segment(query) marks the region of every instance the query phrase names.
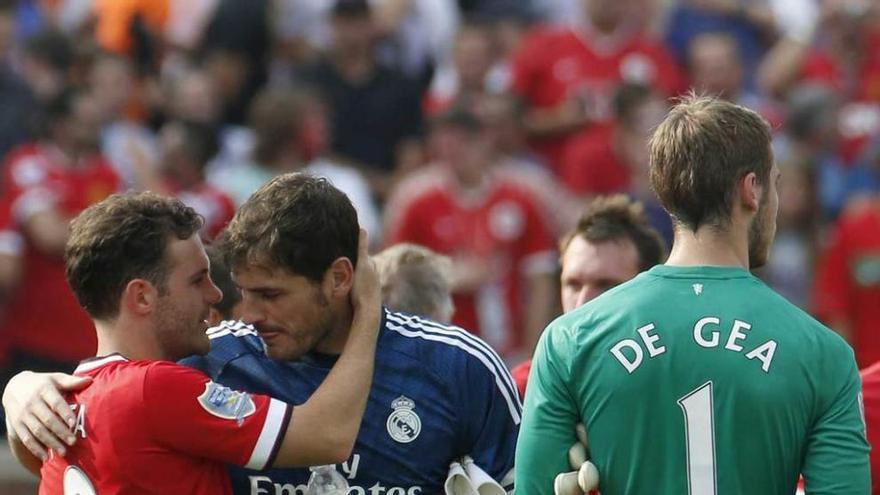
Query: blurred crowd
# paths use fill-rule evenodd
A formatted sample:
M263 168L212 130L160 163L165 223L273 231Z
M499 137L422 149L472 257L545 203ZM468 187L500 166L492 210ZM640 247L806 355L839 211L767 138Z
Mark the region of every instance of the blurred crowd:
M759 274L771 286L846 336L855 347L860 367L880 359L880 334L872 327L880 311L880 1L859 0L0 0L0 297L0 369L66 370L94 352L94 331L65 285L62 255L70 217L117 190L148 189L178 196L205 217L204 240L211 242L254 189L278 174L301 170L325 177L349 195L376 249L401 242L417 243L451 257L452 321L479 334L511 362L529 354L546 323L559 314L557 241L591 198L621 191L643 202L652 223L669 243L672 224L649 188L648 146L651 133L676 97L692 90L721 97L756 110L774 126L776 159L783 170L777 238L769 264Z

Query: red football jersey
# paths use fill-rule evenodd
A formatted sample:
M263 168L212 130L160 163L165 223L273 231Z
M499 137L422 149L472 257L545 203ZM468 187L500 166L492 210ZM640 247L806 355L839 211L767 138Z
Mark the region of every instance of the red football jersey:
M539 27L527 36L512 60L513 85L516 92L523 97L530 107L552 108L569 99L581 99L597 125L607 125L613 120L613 95L621 82L637 82L650 85L669 97L683 90L684 80L674 59L661 43L642 36L629 33L601 38L587 31L566 27ZM555 168L560 165L564 148L569 136L537 140L534 145Z
M5 223L0 226L3 236L10 237L18 233L24 241L21 246L24 268L21 283L0 322L0 330L10 336L11 346L58 361L76 362L95 353L96 342L93 324L76 301L66 282L63 257L59 254L50 255L38 250L20 227L31 215L52 208L71 219L86 207L103 199L120 188L120 180L112 168L99 154L74 165L53 146L26 145L12 152L5 164L2 201L9 212Z
M874 448L871 448L870 459L872 486L872 494L880 494L880 451L876 448L880 443L880 361L860 372L862 383L863 402L867 439Z
M453 323L479 335L503 355L518 351L522 342L524 297L523 278L530 273L554 271L557 263L553 237L538 200L531 189L520 184L517 179L491 173L479 193L465 194L460 192L450 172L442 166L433 166L406 179L397 188L388 204L386 242L390 244L409 242L419 244L456 259L468 257L481 260L490 272L490 279L474 292L453 293L455 308Z
M235 391L215 383L200 372L174 363L159 361L130 361L118 354L81 363L74 374L91 376L94 381L88 388L69 396L77 415L75 431L77 442L64 457L53 455L42 465L39 495L76 493L81 495L146 494L175 494L212 495L232 493L225 462L260 470L269 467L286 432L292 406L272 398Z
M880 360L880 334L877 330L877 323L880 319L880 204L875 204L862 210L841 217L831 236L830 241L817 266L813 298L814 312L821 320L828 321L842 319L851 323L852 343L859 368L863 368Z

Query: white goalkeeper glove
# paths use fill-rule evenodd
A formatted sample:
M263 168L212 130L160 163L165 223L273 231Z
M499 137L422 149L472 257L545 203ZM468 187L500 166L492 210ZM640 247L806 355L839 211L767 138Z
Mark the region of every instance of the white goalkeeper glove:
M599 481L597 467L589 460L588 444L584 424L577 423L576 428L576 434L578 441L569 449L568 456L570 466L574 471L559 474L554 481L554 495L582 495L598 488Z

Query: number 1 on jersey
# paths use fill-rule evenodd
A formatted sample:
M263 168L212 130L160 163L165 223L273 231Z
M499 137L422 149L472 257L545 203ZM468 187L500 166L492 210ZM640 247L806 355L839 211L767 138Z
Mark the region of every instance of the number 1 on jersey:
M713 397L713 383L709 381L681 398L677 401L684 415L686 439L686 451L688 475L688 495L717 495Z

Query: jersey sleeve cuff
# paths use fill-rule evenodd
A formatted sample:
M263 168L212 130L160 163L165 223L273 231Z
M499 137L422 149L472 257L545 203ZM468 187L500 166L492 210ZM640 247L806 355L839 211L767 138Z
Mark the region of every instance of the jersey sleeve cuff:
M292 406L282 401L271 399L262 431L257 441L251 456L245 465L247 469L262 470L271 467L286 434L293 408Z

